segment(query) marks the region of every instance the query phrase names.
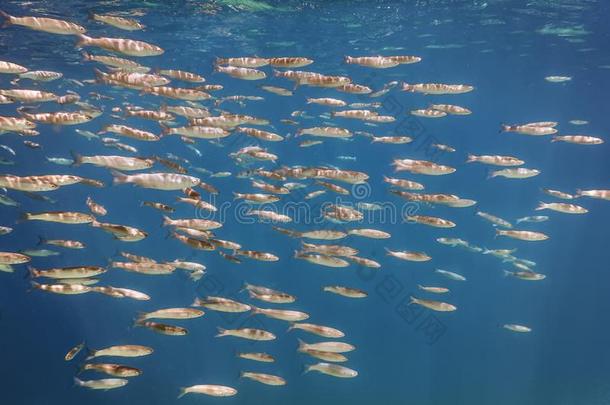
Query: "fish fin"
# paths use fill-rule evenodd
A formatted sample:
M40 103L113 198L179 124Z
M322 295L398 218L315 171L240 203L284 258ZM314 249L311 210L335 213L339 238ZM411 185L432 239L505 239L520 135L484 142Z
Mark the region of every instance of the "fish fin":
M81 388L84 384L84 382L75 376L74 378L73 376L73 380L74 384L73 386L81 386Z
M218 333L214 336L217 337L221 337L226 336L226 329L225 329L221 327L217 327Z
M38 272L40 271L36 270L33 266L27 266L27 269L28 271L24 276L25 279L32 279L38 277L40 273Z
M83 159L82 155L81 155L76 152L72 150L70 150L70 153L74 161L71 166L78 166L82 164L83 160Z
M306 364L303 364L302 367L301 375L307 374L310 370L311 372L311 366Z
M122 173L117 170L113 169L110 169L111 173L113 177L113 185L123 184L127 183L127 180L129 176Z
M535 208L535 212L536 211L542 210L546 208L547 204L541 201L539 201L539 205Z
M16 219L16 223L21 223L30 219L31 215L30 213L20 213L20 214L17 220Z
M89 37L83 34L78 34L77 36L78 40L75 46L78 48L81 48L89 45L91 41L91 37Z
M509 125L508 125L501 123L500 126L501 128L499 132L501 133L503 132L507 132L511 130L513 126Z
M5 20L2 25L3 28L12 25L12 21L14 18L14 17L2 10L0 10L0 16L4 17L5 19Z
M170 134L171 128L166 124L162 122L159 122L159 126L161 127L161 137L163 137Z

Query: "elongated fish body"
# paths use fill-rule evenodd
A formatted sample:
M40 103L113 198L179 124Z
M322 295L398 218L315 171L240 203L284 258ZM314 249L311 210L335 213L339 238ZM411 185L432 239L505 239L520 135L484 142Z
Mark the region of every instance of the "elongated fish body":
M55 222L67 224L85 224L93 222L95 219L92 215L78 212L60 211L49 211L51 212L33 213L25 213L23 217L25 221L26 220L36 220L50 222Z
M79 40L76 46L79 47L85 47L89 46L98 47L109 51L137 57L152 56L160 55L164 53L164 50L158 46L141 41L119 38L105 38L107 37L96 38L90 37L82 34L78 36Z
M83 387L95 390L106 390L119 388L127 385L128 381L129 380L117 378L111 378L95 380L91 380L83 381L74 376L74 381L76 386Z
M122 345L118 346L113 346L98 350L91 350L86 360L90 360L94 358L106 356L115 357L139 357L149 355L153 353L153 349L149 347L138 345Z
M113 169L112 173L114 177L113 182L114 185L131 183L140 187L161 190L181 190L186 188L193 187L201 183L201 180L195 177L173 173L145 173L133 175L125 175Z
M195 385L190 387L180 388L180 392L177 398L180 398L187 394L202 394L215 397L226 397L233 396L237 394L237 390L231 387L218 385Z
M539 232L532 231L512 230L504 230L496 229L496 235L501 236L506 236L515 239L526 241L542 241L548 239L549 237L543 233Z
M269 374L254 372L241 372L240 375L241 378L247 378L252 380L266 385L277 386L285 385L286 381L281 377Z
M77 24L58 19L43 17L32 17L34 16L18 17L12 16L3 11L0 10L0 15L6 19L6 24L23 26L33 30L62 35L78 35L86 32L85 28Z
M420 305L432 310L442 312L451 312L457 309L454 305L443 302L423 299L416 298L414 297L410 297L411 303L414 304Z
M359 375L357 371L346 367L335 364L327 363L317 363L317 364L306 366L305 372L316 371L328 375L341 378L353 378Z

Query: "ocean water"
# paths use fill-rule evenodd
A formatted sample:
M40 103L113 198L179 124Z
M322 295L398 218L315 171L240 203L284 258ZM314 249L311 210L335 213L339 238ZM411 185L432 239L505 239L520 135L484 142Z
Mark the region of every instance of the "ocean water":
M608 3L600 0L378 1L247 1L95 2L71 1L3 2L0 8L13 16L51 16L84 25L89 36L130 38L150 42L166 49L162 56L131 58L148 67L196 72L224 89L211 93L216 100L201 101L215 116L224 111L268 119L270 125L254 126L287 137L283 142L264 142L237 132L217 142L195 141L200 157L177 136L166 136L156 143L116 137L140 151L134 154L104 147L100 140L85 140L74 129L96 132L108 124L123 124L160 134L161 128L155 121L111 116L111 109L129 104L157 110L161 104L186 105L182 102L88 81L95 78L94 68L107 71L102 64L83 61L74 36L62 36L11 26L0 29L0 58L37 70L62 71L62 80L36 83L23 79L13 86L14 75L0 75L1 88L41 89L64 95L69 89L105 112L88 123L75 126L37 125L40 136L27 138L11 132L0 136L0 142L16 152L0 151L13 165L0 165L3 175L73 174L105 182L103 189L79 184L40 194L56 201L39 201L12 189L6 194L21 205L1 207L1 224L15 230L0 237L2 251L11 252L35 248L39 238L80 240L88 246L82 251L44 245L62 255L33 258L29 264L38 269L84 265L107 266L120 250L162 261L182 259L205 264L207 274L195 282L181 269L167 276L147 276L110 268L99 283L148 293L150 301L118 299L100 294L60 295L32 289L25 265L14 265L15 273L0 273L0 382L3 404L169 404L173 403L294 404L479 404L594 405L610 403L610 330L607 324L610 202L584 197L565 202L545 194L540 190L610 189L609 143L590 146L550 141L550 137L498 132L501 125L555 120L560 135L591 135L607 140L610 127L606 95L610 86ZM309 343L325 340L302 331L287 331L287 322L247 313L233 315L206 309L203 318L166 322L188 328L188 336L165 336L132 324L138 313L169 307L183 307L204 296L222 296L266 308L289 308L309 313L311 322L338 328L347 335L341 340L357 346L343 365L358 371L357 378L343 379L302 370L318 361L296 351L299 338ZM293 88L294 82L273 76L271 66L260 67L268 77L259 81L238 80L213 71L216 57L297 56L313 59L314 64L297 69L344 76L378 91L388 82L468 84L475 90L459 95L428 95L400 91L400 85L378 98L300 85L289 98L263 91L260 84ZM45 161L45 157L70 157L70 151L86 155L161 156L170 153L188 160L187 172L218 188L218 195L201 194L220 209L214 216L175 201L181 191L163 191L113 184L110 171L90 165L62 166ZM350 190L350 196L328 193L307 201L305 194L322 188L310 179L288 179L306 184L270 207L294 217L291 224L261 223L246 215L249 205L233 198L232 192L261 193L237 173L261 167L270 170L299 165L332 167L368 173L367 184L334 183ZM273 230L273 224L295 230L373 228L389 232L392 238L379 240L353 236L337 241L306 241L347 245L382 265L377 271L353 264L344 268L327 268L292 257L302 242ZM154 354L139 358L101 358L144 370L123 388L101 392L73 386L73 378L86 357L84 352L68 363L63 355L83 340L91 350L124 343L154 347ZM172 218L207 218L223 222L216 237L237 242L245 249L274 253L281 260L267 263L246 258L236 265L212 251L197 251L168 236L160 211L140 205L143 200L173 205ZM57 210L87 212L86 197L90 196L109 211L100 221L136 226L150 234L142 241L128 244L89 226L19 220L21 213ZM424 193L452 194L478 203L466 208L408 202L390 193L383 175L424 183ZM334 97L350 103L382 103L376 111L396 118L395 122L375 124L319 115L340 109L305 103L310 97ZM349 140L331 139L305 149L298 144L311 136L295 137L299 128L332 125L382 136L411 136L414 142L401 145L374 143L359 134ZM437 243L439 237L462 238L472 247L518 250L513 255L537 263L531 268L547 277L537 282L504 276L504 270L516 271L512 264L487 254ZM542 173L529 179L486 178L495 167L465 162L468 154L514 155ZM527 215L549 215L549 221L514 227L546 233L548 241L528 242L495 236L495 226L474 213L481 210L512 222ZM380 204L383 211L365 211L361 222L334 223L319 216L328 202L354 206L363 202ZM345 63L344 56L418 55L423 61L382 70ZM456 168L451 175L431 176L392 171L392 159L428 160ZM284 291L297 297L294 304L275 305L253 300L240 290L244 282ZM146 25L145 31L125 31L88 19L89 12L129 15ZM277 334L275 342L254 342L230 337L216 338L217 328L261 328ZM238 394L224 399L190 394L178 400L179 388L197 384L219 384L237 388ZM408 114L431 104L456 104L472 110L472 115L430 119ZM253 144L279 156L275 162L255 162L244 168L228 155ZM574 203L589 209L584 216L534 210L540 201ZM404 214L434 216L454 221L455 228L445 229L405 222ZM264 372L284 377L286 386L267 386L239 377L240 371ZM438 313L408 302L410 295L452 303L458 310ZM423 251L433 258L426 262L409 262L386 256L386 249ZM366 290L368 298L353 299L321 291L330 284ZM275 364L236 359L235 352L264 351L276 357ZM260 96L263 100L215 105L214 101L233 95ZM41 103L40 112L78 110L78 106ZM421 285L449 287L450 293L437 296L417 289ZM1 116L16 116L19 103L0 105ZM465 275L465 283L444 278L435 268ZM211 177L192 168L232 172L231 177ZM505 324L527 325L531 333L515 333L501 327ZM78 376L86 381L105 377L89 371ZM449 144L456 152L441 152L431 144ZM564 83L548 82L547 76L572 77ZM30 149L22 143L26 139L39 143L43 149ZM170 85L189 88L196 85L173 80ZM91 91L113 98L95 100ZM93 54L108 54L98 48L85 48ZM171 171L158 163L154 171Z

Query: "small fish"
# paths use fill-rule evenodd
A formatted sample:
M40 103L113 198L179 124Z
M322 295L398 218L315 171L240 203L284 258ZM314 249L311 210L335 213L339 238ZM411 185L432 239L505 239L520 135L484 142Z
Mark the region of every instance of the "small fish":
M79 344L70 349L64 357L65 361L70 361L85 347L85 343L83 342Z

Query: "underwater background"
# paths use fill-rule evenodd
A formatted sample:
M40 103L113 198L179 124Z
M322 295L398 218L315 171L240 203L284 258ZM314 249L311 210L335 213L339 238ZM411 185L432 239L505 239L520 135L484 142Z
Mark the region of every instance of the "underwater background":
M248 180L234 176L242 170L227 154L259 141L235 134L214 144L197 140L200 158L177 137L164 137L160 142L125 141L138 147L137 157L173 153L213 172L231 171L231 177L215 178L189 171L218 188L215 205L226 207L214 217L225 225L217 234L251 249L275 253L281 260L272 263L247 260L235 265L212 252L198 252L167 236L159 211L139 205L143 200L174 205L173 219L204 215L192 207L175 203L176 193L112 184L110 171L89 165L63 167L46 161L44 156L69 157L72 150L84 155L121 154L76 134L73 127L38 126L41 150L28 149L17 134L2 134L0 142L15 150L14 166L0 166L3 175L72 174L105 181L104 189L75 184L47 194L56 204L34 200L14 190L7 194L21 205L0 207L1 225L15 227L11 234L0 236L2 252L35 248L39 237L81 240L88 245L84 250L57 249L62 255L33 258L31 265L40 269L85 264L105 266L120 250L161 260L186 259L206 264L207 274L196 283L183 273L150 278L114 269L102 276L104 283L135 289L153 297L150 301L116 299L98 294L61 296L31 289L24 264L13 273L0 273L0 376L3 404L168 404L172 403L295 404L480 404L593 405L610 403L609 266L610 204L598 199L575 200L590 211L584 216L543 211L551 220L527 226L550 235L549 241L532 243L496 237L493 226L474 214L478 209L511 221L535 213L538 202L554 200L539 190L608 189L610 184L609 143L591 146L549 142L549 138L499 133L500 124L557 120L561 134L580 133L607 138L610 128L607 94L610 90L610 5L602 0L376 1L63 1L3 1L0 8L12 15L52 16L87 26L87 35L129 37L164 47L164 55L137 59L146 66L179 69L199 73L209 82L225 87L213 96L254 95L265 100L221 105L222 110L269 119L272 125L264 129L286 136L300 127L321 125L328 108L306 103L308 97L336 97L352 103L383 102L381 111L398 119L393 123L368 126L358 121L342 121L348 128L383 135L410 135L416 141L405 145L373 144L364 136L348 142L332 139L310 148L299 148L295 137L265 146L280 158L266 167L327 165L368 173L369 183L344 201L390 204L392 216L367 213L367 226L392 233L390 240L350 239L348 244L383 265L379 271L355 266L333 270L292 258L301 243L243 215L245 203L233 200L232 192L254 192ZM347 334L343 340L356 346L345 365L358 371L357 378L340 379L315 373L302 374L304 365L316 362L296 352L299 338L307 342L321 340L300 331L286 332L287 322L247 314L229 315L209 310L201 319L174 322L188 328L188 337L163 336L132 325L138 312L173 306L189 306L196 297L215 295L249 301L240 290L244 281L285 291L298 297L289 307L310 313L310 321L339 328ZM0 29L0 58L35 69L63 72L62 81L19 86L53 91L99 92L115 100L88 100L105 109L105 114L76 128L94 132L113 122L109 110L124 101L146 107L160 106L161 98L92 83L81 87L64 79L89 80L100 65L83 61L74 37L47 34L13 26ZM391 81L469 84L476 90L462 95L439 96L393 91L378 99L301 85L290 98L261 91L260 83L292 88L292 83L268 73L262 82L241 81L213 71L216 57L253 56L305 56L316 61L302 70L351 77L353 82L379 89ZM81 358L68 364L62 356L82 340L90 349L119 344L140 344L154 347L154 355L127 360L144 372L123 388L102 392L72 386ZM458 195L478 201L475 207L459 209L408 203L389 193L381 178L394 175L390 164L394 158L426 159L458 168L451 176L398 176L425 183L427 191ZM54 210L86 211L87 195L109 209L104 221L131 225L149 231L148 239L126 244L88 226L18 221L21 213ZM457 237L486 248L518 248L518 256L534 261L546 280L529 282L502 275L512 267L497 258L436 243L437 237ZM542 174L527 180L487 178L489 170L483 165L465 163L467 153L516 155ZM453 313L435 313L406 305L419 284L451 287L447 300L459 308ZM343 64L344 56L380 55L419 55L423 62L380 70ZM145 31L123 32L87 19L89 13L140 11ZM277 341L252 343L233 338L214 338L218 328L246 327L264 328L278 335ZM429 119L408 115L409 110L449 102L469 107L472 116ZM176 400L180 387L206 383L233 386L240 392L232 398L189 396ZM281 226L292 229L345 228L344 224L314 223L323 199L311 201L299 220ZM446 230L405 223L399 215L405 211L450 219L459 225ZM286 386L269 387L238 377L245 370L277 374L287 380ZM354 300L323 292L321 285L341 284L368 291L367 299ZM384 249L425 251L434 259L425 263L406 262L386 256ZM235 351L264 351L276 356L276 363L256 363L236 358ZM153 121L127 119L125 123L158 134L161 128ZM433 271L444 268L466 276L466 283L444 279ZM280 121L303 109L312 117L295 126ZM513 333L501 327L508 322L530 326L532 333ZM430 143L451 144L456 153L434 151ZM0 105L0 116L16 116L14 104ZM544 81L551 74L573 78L561 84ZM11 76L1 76L0 88L10 88ZM588 120L585 126L571 125L570 120Z

